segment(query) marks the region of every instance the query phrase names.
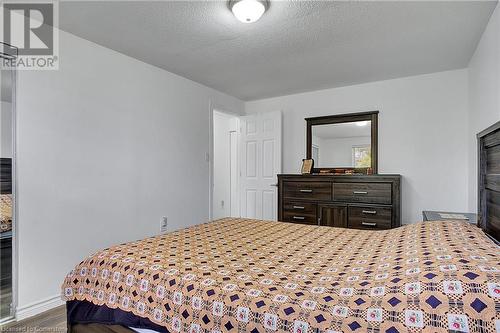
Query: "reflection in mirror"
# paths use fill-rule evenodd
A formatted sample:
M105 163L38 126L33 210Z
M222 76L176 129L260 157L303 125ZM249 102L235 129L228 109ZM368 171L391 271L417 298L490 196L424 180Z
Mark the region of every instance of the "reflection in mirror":
M352 122L338 123L312 126L312 158L314 159L315 167L322 168L344 168L348 167L359 168L371 167L371 121L358 121Z
M8 318L12 316L13 302L12 281L13 217L13 176L12 172L14 125L13 127L14 112L13 108L14 102L14 93L15 71L8 69L1 69L0 72L0 176L0 277L0 321Z

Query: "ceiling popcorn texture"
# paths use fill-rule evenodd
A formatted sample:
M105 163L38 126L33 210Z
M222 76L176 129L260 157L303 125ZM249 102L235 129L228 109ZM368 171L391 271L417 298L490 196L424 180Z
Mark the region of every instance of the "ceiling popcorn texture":
M137 1L69 1L60 3L60 28L66 31L122 53L245 100L251 100L302 92L466 67L497 2L493 1L403 1L399 2L357 1L272 1L269 9L257 23L243 24L236 19L228 8L226 1Z

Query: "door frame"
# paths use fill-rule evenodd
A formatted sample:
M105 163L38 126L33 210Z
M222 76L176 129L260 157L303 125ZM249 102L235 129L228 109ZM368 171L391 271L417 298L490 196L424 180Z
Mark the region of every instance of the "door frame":
M208 215L210 222L213 218L213 199L214 167L214 148L213 115L214 111L216 111L230 115L238 118L242 116L239 112L231 111L227 108L212 101L210 101L209 110L209 150L206 157L206 161L208 162L209 166L209 213ZM238 144L239 148L240 136L240 132L239 127L237 132ZM238 175L240 170L239 156L237 170L238 168ZM238 189L239 187L239 180L238 182ZM241 212L241 206L240 208L240 214Z

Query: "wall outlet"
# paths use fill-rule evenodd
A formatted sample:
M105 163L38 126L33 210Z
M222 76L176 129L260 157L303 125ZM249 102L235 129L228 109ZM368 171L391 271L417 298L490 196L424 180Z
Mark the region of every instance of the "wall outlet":
M163 233L167 232L168 226L168 220L166 216L163 216L161 220L160 231L162 233Z

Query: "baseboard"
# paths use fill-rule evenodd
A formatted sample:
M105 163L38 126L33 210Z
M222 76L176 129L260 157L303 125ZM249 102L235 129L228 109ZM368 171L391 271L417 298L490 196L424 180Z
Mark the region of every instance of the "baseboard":
M16 311L16 320L18 321L32 317L49 310L64 304L63 300L61 299L61 295L58 295L47 298L46 299L31 303L22 307L18 307Z

